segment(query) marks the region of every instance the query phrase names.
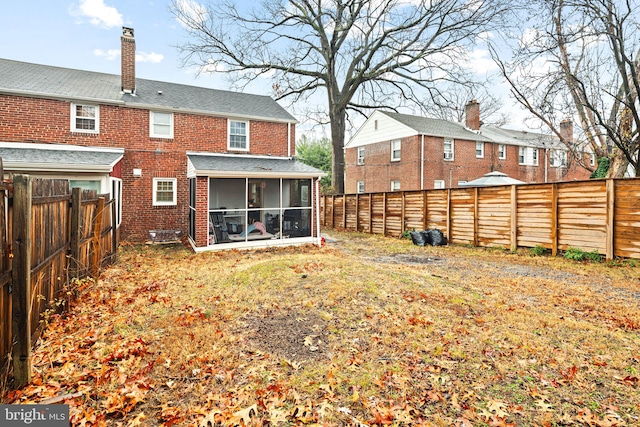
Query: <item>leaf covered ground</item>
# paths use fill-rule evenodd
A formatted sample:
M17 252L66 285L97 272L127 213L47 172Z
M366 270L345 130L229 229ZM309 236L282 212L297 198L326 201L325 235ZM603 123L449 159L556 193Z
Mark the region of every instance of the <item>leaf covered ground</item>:
M18 391L3 390L3 403L68 403L73 426L211 426L224 425L421 426L640 426L640 270L631 263L584 264L558 258L463 247L419 247L406 240L351 233L330 232L333 240L322 248L311 246L252 251L231 251L195 254L183 247L121 246L118 263L105 271L97 284L85 281L78 290L79 295L67 314L50 316L41 339L33 352L34 372L32 383Z

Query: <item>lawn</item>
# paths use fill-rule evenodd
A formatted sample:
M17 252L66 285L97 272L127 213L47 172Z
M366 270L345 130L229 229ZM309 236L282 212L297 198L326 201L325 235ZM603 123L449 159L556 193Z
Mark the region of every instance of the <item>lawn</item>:
M252 251L231 251L195 254L182 247L154 246L121 246L118 263L104 271L98 283L79 283L78 296L67 315L49 315L47 328L33 353L35 379L23 390L2 393L4 403L66 403L71 405L72 425L92 426L343 425L508 426L640 426L640 269L630 262L586 263L521 252L461 247L417 247L407 240L352 233L329 232L333 239L322 248L311 246Z

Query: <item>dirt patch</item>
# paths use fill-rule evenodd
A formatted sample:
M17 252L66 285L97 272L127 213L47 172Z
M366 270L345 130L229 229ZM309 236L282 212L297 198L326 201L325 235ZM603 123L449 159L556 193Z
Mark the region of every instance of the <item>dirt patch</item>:
M320 317L317 313L301 311L271 311L257 315L253 315L245 319L242 330L247 338L246 346L253 350L257 350L290 360L298 362L309 361L317 361L330 358L329 336L326 321Z
M375 262L390 263L419 264L425 264L442 263L446 261L443 258L426 255L419 255L403 253L394 254L387 256L379 257L373 260Z

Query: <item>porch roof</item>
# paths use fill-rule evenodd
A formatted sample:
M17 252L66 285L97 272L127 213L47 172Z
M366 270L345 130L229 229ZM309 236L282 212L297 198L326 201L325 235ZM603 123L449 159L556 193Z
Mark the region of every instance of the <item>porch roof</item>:
M124 149L93 147L86 147L62 144L20 143L0 142L0 155L4 169L8 171L67 172L110 173L115 165L121 160L124 154Z
M249 177L292 178L319 178L326 175L323 171L303 163L291 157L236 155L215 154L207 153L187 153L189 164L189 176L230 177L238 178Z

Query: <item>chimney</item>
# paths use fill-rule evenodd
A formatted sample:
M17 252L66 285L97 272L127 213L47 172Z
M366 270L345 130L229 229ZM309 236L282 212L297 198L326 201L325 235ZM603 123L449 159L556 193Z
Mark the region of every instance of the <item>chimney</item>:
M564 119L560 124L560 134L563 141L564 142L573 143L573 123L571 119Z
M480 130L480 104L475 99L468 102L465 107L466 127L473 130Z
M135 93L136 78L135 77L135 48L134 29L132 28L122 27L123 33L121 40L121 88L123 92L132 94Z

